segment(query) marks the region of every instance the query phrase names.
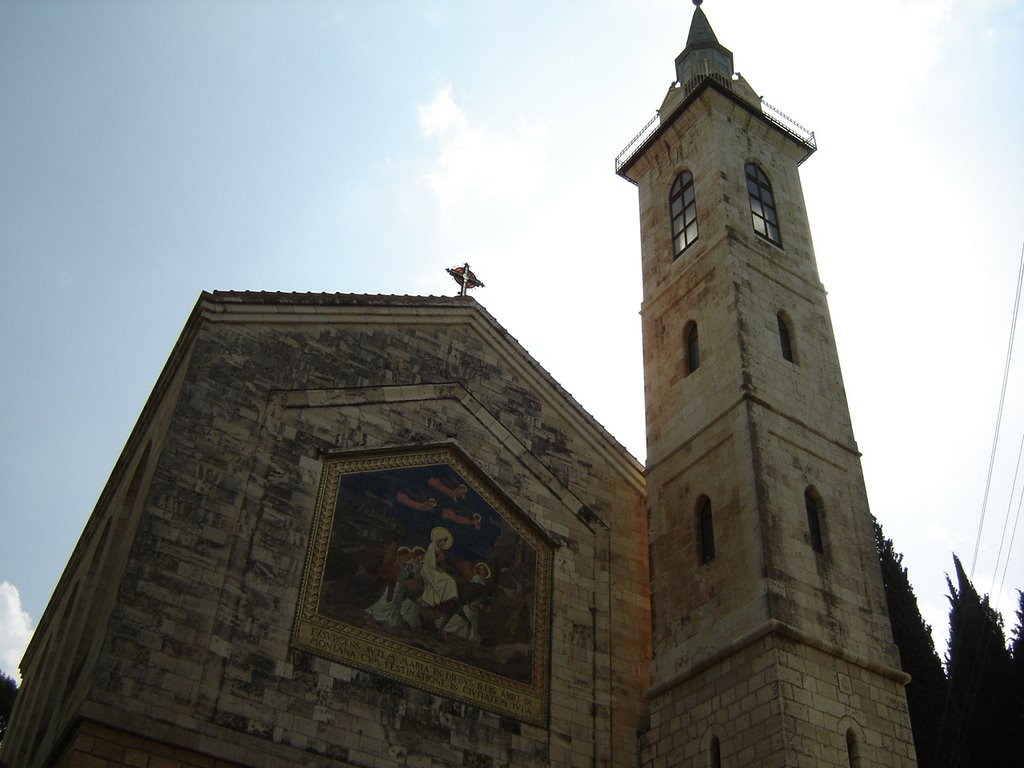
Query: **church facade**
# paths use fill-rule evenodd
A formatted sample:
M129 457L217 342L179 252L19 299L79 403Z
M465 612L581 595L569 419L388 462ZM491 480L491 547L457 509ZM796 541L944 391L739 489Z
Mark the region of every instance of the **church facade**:
M719 44L698 3L673 84L654 122L619 156L616 171L639 188L648 459L642 467L472 298L220 292L201 295L96 506L22 662L23 685L0 756L9 768L357 766L623 766L913 766L915 761L898 655L892 643L860 465L800 188L798 166L814 149L813 136L771 112L732 68L732 54Z

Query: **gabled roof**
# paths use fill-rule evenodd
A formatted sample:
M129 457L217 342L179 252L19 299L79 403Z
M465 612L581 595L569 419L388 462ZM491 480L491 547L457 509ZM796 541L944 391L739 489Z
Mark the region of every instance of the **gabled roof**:
M172 374L191 345L191 340L204 322L349 322L358 321L465 324L479 333L493 347L501 352L501 358L537 387L549 390L553 406L562 411L565 418L576 426L592 449L618 468L634 485L643 488L643 467L615 437L566 390L551 375L480 303L470 296L428 296L301 292L212 291L202 293L161 376L161 381ZM151 399L162 389L159 380Z

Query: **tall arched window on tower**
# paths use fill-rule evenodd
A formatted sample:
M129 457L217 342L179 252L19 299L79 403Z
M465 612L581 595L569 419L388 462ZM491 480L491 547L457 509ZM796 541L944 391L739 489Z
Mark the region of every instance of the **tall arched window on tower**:
M820 496L813 487L808 487L804 493L808 527L809 543L814 551L820 553L824 552L821 521L822 511L822 505Z
M711 500L706 496L702 496L698 502L697 508L699 555L702 563L708 563L715 558L715 549L712 516Z
M784 312L777 313L777 321L782 358L789 362L796 363L795 359L792 334L790 328L790 323Z
M683 171L676 178L671 188L669 201L673 242L673 258L678 258L686 248L694 242L698 236L693 175L688 171Z
M774 197L771 185L767 177L758 165L749 162L745 167L747 185L752 216L752 223L755 233L775 244L781 246L781 239Z
M689 321L684 328L684 374L688 375L696 371L700 364L700 353L697 326L695 321Z

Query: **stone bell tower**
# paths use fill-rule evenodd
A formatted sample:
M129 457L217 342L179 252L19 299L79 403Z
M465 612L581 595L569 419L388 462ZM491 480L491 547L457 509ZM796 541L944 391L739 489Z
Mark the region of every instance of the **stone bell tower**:
M675 62L676 78L656 117L617 159L617 173L638 186L640 204L653 652L650 676L651 725L643 744L642 766L913 766L915 758L898 655L892 641L857 445L854 439L824 290L818 275L797 167L815 150L814 136L764 103L733 69L733 54L718 42L697 0L686 46Z

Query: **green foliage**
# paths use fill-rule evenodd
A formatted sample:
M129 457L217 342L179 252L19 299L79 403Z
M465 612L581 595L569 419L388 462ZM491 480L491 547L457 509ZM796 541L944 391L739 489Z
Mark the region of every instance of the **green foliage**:
M899 650L903 668L913 679L907 687L908 706L920 768L980 768L1019 764L1020 750L1015 737L1024 723L1024 593L1020 593L1011 648L1007 648L1001 615L973 587L959 560L954 556L956 584L947 576L950 603L948 648L945 671L936 653L929 626L923 620L901 556L876 522L875 541L881 568L894 640Z
M18 691L16 680L0 672L0 743L3 740Z
M1015 686L1010 653L1007 648L1001 615L990 605L988 596L981 597L971 583L958 558L954 555L957 586L947 577L950 606L950 630L947 660L950 694L942 729L955 737L949 753L952 765L983 766L1014 765L1021 754L1015 737L1020 724L1017 720L1017 703L1020 697L1019 689Z
M906 569L902 564L903 556L895 551L892 540L886 538L880 525L876 522L874 526L876 548L880 563L894 641L899 651L903 669L913 678L906 689L908 707L920 768L931 768L942 764L940 742L943 707L947 697L948 683L940 660L935 649L930 626L923 621Z
M1024 669L1024 592L1018 590L1018 597L1019 603L1016 611L1017 623L1013 635L1013 641L1011 647L1011 653L1014 664L1018 669Z
M1024 592L1018 591L1018 606L1016 612L1017 622L1013 634L1013 640L1011 646L1012 683L1015 694L1015 701L1016 723L1018 728L1024 726Z

